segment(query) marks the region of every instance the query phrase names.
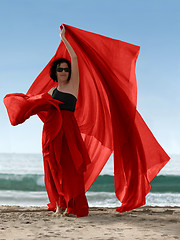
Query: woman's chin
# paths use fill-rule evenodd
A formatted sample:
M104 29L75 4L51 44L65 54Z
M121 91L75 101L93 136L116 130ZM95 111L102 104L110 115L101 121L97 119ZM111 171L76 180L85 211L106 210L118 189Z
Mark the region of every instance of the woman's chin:
M66 78L61 78L58 82L62 83L66 83L67 82L67 78L65 77Z

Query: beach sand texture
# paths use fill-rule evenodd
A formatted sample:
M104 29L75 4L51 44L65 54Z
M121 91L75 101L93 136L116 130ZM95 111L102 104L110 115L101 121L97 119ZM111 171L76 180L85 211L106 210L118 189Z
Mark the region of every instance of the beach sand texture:
M116 212L115 208L106 208L94 207L90 208L89 215L88 217L79 218L56 215L52 211L48 211L46 207L30 207L8 206L0 206L0 239L5 240L14 239L18 240L23 239L76 239L96 239L94 240L105 239L111 240L118 239L162 239L180 239L180 207L153 207L145 206L126 213L120 213Z

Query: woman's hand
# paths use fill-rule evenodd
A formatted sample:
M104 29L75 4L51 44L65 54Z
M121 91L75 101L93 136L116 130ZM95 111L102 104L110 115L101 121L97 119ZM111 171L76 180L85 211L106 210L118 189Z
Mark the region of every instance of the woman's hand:
M60 37L63 38L65 33L65 28L63 24L62 26L60 34Z

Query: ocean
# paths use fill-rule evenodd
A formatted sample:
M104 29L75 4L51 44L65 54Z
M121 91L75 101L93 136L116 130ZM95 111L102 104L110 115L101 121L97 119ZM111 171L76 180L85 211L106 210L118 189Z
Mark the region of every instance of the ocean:
M42 154L28 154L6 153L0 153L0 205L36 206L46 206L49 202L44 182L44 172ZM146 205L153 206L180 206L180 155L170 155L171 159L151 183L151 191L146 197ZM86 194L90 208L91 207L95 206L100 207L102 206L107 207L119 207L121 204L115 195L114 190L113 163L113 156L112 154L104 168L95 182Z

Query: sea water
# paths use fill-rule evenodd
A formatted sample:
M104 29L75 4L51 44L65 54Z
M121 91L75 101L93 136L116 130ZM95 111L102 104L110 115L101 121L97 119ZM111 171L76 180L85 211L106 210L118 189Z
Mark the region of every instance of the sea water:
M28 154L6 153L0 153L0 205L8 205L31 206L46 206L49 202L44 182L44 171L42 154ZM146 205L157 206L180 206L180 155L170 155L171 159L151 183L151 191L146 197ZM88 201L90 207L94 206L115 207L119 207L121 204L115 195L114 190L113 163L113 156L112 154L104 168L95 182L86 194Z

